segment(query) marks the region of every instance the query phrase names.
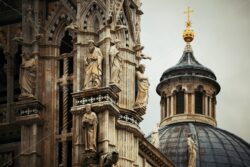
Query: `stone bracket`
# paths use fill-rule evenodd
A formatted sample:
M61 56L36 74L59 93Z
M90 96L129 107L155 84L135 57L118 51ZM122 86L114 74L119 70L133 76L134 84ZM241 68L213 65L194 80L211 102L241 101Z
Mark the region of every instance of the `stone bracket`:
M97 113L102 111L105 110L109 110L112 114L117 115L118 115L119 111L117 104L119 98L118 93L121 90L115 85L113 85L109 87L96 88L83 90L83 91L75 93L72 93L72 95L75 101L74 105L71 110L73 114L79 114L83 112L84 109L85 111L85 105L87 104L91 104L94 111L98 112Z
M41 115L44 108L44 107L38 100L34 99L26 99L28 100L23 100L16 103L15 109L16 117L16 123L19 124L31 124L35 123L42 124L42 119Z

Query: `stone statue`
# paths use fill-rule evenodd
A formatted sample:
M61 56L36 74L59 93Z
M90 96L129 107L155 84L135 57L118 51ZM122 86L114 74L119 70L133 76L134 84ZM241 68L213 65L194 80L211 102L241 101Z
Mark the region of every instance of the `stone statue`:
M137 108L146 108L146 106L148 102L148 90L150 85L148 79L149 78L144 77L145 67L144 65L140 64L138 70L136 74L137 78L137 87L138 91L137 96L134 107Z
M111 167L118 162L119 158L119 153L117 151L113 151L109 153L104 157L103 163L103 167Z
M96 144L97 126L98 122L96 114L92 111L91 110L91 104L87 104L86 107L86 112L83 116L82 118L83 134L84 132L83 136L85 148L85 152L86 151L96 152Z
M31 55L23 53L25 54L21 55L24 57L23 62L21 65L20 82L21 93L20 97L34 97L34 93L36 77L36 65L35 58L32 58Z
M136 22L135 25L135 40L136 44L140 44L140 34L141 30L139 22Z
M122 60L119 53L121 52L119 52L120 44L120 40L116 39L113 46L111 46L110 51L111 67L111 81L112 83L116 83L119 84L121 79L122 64Z
M187 142L188 150L188 167L196 167L197 150L197 147L192 138L192 134L188 134Z
M160 145L159 139L158 126L154 127L154 128L151 135L151 144L152 144L157 148L159 148L159 143Z
M85 62L85 77L84 88L92 88L99 87L101 86L102 68L102 63L103 57L102 53L100 49L94 45L94 41L92 40L91 39L88 43L89 45L88 50L88 54L86 55Z

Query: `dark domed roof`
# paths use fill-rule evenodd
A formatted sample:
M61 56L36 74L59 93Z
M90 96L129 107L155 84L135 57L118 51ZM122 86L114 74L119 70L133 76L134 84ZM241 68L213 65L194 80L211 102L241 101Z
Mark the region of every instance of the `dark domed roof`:
M213 80L216 80L216 76L215 75L210 69L202 65L197 61L193 55L193 52L188 52L184 51L183 55L179 61L177 65L166 70L163 74L160 80L161 81L165 79L170 78L174 76L187 75L198 75L209 78Z
M199 63L195 58L192 51L184 51L183 55L182 56L177 65L174 66L166 70L162 75L160 81L160 83L157 88L157 92L159 93L159 89L161 85L165 82L167 82L173 79L180 78L192 78L194 77L200 79L205 80L214 84L218 91L217 94L220 90L220 85L217 83L215 73L214 75L213 71ZM191 47L190 45L187 47Z
M195 143L196 142L198 149L196 165L198 167L208 167L206 166L215 167L228 166L236 167L234 166L249 167L250 165L250 145L240 138L235 135L223 130L206 124L198 123L177 123L175 124L167 125L159 129L160 149L162 152L174 162L176 166L181 167L187 167L187 135L192 132Z

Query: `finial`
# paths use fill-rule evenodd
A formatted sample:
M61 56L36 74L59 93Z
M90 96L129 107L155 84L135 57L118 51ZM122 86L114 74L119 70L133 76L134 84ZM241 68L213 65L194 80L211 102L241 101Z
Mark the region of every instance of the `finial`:
M189 6L185 12L184 10L184 14L187 14L187 20L186 25L187 27L191 27L190 14L194 12L194 11L190 9L190 8Z
M190 14L194 12L194 11L190 9L190 8L189 6L185 12L184 10L184 14L187 14L186 28L183 33L183 38L185 42L189 43L193 41L194 37L194 33L192 29L191 28L191 24L192 26L190 19Z

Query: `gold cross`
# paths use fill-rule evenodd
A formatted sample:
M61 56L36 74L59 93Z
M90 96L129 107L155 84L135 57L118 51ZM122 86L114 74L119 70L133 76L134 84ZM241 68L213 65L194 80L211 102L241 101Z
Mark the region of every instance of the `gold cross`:
M187 14L187 22L190 22L190 14L194 12L194 11L190 9L190 8L189 6L185 12L184 10L184 14Z

